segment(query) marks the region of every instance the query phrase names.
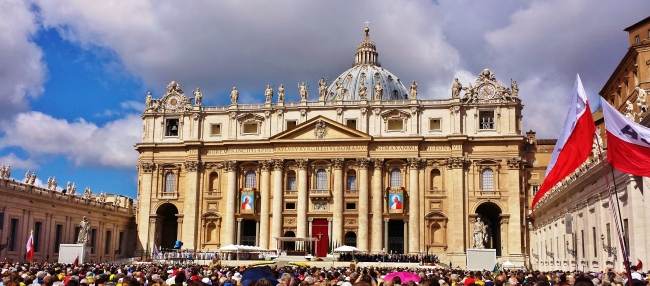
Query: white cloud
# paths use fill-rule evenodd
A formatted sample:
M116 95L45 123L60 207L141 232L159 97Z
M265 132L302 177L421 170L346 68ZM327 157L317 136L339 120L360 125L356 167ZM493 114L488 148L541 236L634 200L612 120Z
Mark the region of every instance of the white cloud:
M9 147L20 147L29 153L31 158L41 155L62 155L79 166L86 165L117 167L133 167L138 156L132 146L140 139L141 121L138 115L133 114L107 123L103 127L81 119L74 121L54 118L46 114L34 111L19 114L9 122L5 122L0 129L4 133L4 137L0 138L0 148Z
M14 153L10 153L3 156L0 156L0 166L2 166L6 165L11 166L11 168L15 170L16 168L21 169L35 168L36 166L35 162L29 159L23 159L19 157L15 154ZM15 177L15 173L14 176L12 177Z
M19 111L28 109L28 98L39 96L42 92L42 86L45 76L45 68L42 62L42 51L30 38L37 32L38 28L34 15L29 11L28 2L19 0L0 1L0 119L9 117Z

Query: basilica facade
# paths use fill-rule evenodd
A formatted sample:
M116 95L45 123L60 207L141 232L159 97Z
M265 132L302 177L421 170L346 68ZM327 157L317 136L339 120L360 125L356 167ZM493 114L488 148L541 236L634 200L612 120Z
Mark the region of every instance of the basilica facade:
M138 233L141 252L149 252L155 247L170 248L177 239L183 242L183 249L214 250L229 244L255 245L269 249L279 249L278 237L315 238L314 255L324 256L331 245L353 245L366 252L437 253L443 262L464 265L467 248L493 248L501 259L522 265L526 260L527 236L525 217L529 186L528 139L521 131L522 107L516 82L504 85L487 69L480 72L475 82L464 84L455 79L448 94L420 94L416 82L405 84L395 75L380 65L378 52L367 27L355 53L353 66L329 83L322 78L312 90L304 83L298 83L299 102L285 102L285 85L267 86L262 104L241 104L236 86L230 92L230 106L204 106L200 89L186 93L178 82L171 82L160 96L147 95L142 140L136 146L138 153ZM487 224L485 241L475 242L473 225L477 217Z

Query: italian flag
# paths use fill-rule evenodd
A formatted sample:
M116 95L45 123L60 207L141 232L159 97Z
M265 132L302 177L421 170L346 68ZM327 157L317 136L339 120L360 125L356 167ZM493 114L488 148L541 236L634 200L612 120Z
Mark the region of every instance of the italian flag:
M534 209L536 205L547 193L554 186L577 169L583 163L588 159L592 149L592 145L595 132L595 125L592 116L587 97L579 75L577 75L574 87L574 91L571 96L568 114L567 114L562 133L557 142L554 148L550 162L547 168L544 180L534 197L532 202L531 209Z
M646 177L650 177L650 128L641 125L626 117L613 107L602 97L601 102L606 129L607 147L607 158L610 165L621 172Z

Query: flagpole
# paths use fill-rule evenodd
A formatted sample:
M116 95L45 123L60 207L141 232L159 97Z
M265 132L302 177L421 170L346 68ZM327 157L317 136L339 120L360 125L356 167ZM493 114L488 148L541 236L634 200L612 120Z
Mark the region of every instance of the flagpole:
M617 234L623 257L623 262L626 272L628 280L628 285L632 285L632 278L631 273L630 264L627 246L624 239L623 224L619 200L617 193L617 188L614 171L612 165L606 164L609 166L610 172L612 179L612 184L610 184L609 178L605 176L607 187L610 204L610 209L613 213L615 225L617 229ZM605 161L603 154L604 149L600 141L597 136L595 136L598 147L599 157L601 161ZM614 207L614 200L613 202L612 196L614 196L616 204ZM616 212L614 209L615 206Z

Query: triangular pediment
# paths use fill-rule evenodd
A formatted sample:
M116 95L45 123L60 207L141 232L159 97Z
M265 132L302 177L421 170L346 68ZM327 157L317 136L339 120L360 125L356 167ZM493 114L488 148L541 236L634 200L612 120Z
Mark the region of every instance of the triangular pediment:
M372 137L365 133L349 127L327 118L323 116L318 116L303 123L290 130L285 131L275 135L271 139L271 141L279 142L284 141L331 141L342 140L363 141L370 140Z

